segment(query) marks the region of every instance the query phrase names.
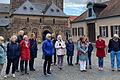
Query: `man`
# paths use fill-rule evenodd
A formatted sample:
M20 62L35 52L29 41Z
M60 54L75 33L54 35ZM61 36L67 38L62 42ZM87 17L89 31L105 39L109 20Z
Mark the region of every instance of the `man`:
M120 71L120 40L118 35L116 34L113 35L115 36L111 39L110 39L108 47L109 48L108 52L110 53L111 61L111 66L113 72L115 69L114 63L115 59L116 56L117 68L117 70Z
M54 54L54 46L52 41L51 38L52 37L51 34L48 33L46 36L46 40L44 41L42 47L43 53L45 60L44 58L44 63L43 67L44 75L51 74L50 69L52 61L52 57ZM47 68L47 73L46 70L46 66Z
M18 43L20 44L23 39L24 33L23 29L22 31L21 29L18 33L17 40ZM19 64L19 58L17 58L16 63L16 72L19 72L18 68Z

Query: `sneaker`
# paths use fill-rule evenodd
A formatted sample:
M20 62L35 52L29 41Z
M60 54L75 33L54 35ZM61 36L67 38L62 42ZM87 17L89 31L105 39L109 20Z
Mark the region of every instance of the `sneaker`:
M117 71L120 72L120 68L118 68Z
M7 78L8 76L9 75L5 75L4 78Z
M103 68L101 68L101 71L103 71Z
M12 74L13 78L15 78L15 74Z

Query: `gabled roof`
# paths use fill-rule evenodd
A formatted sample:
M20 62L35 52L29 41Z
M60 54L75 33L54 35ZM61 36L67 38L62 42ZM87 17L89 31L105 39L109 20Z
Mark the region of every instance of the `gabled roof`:
M111 0L107 3L107 7L100 13L99 17L107 17L110 16L108 17L113 16L120 15L120 0Z
M20 6L13 14L20 14L33 15L42 15L42 10L38 10L35 6L36 5L34 5L29 1L28 0Z
M7 27L10 23L10 19L8 18L0 18L0 27Z
M0 12L3 13L9 13L10 8L10 4L4 4L0 3Z
M46 9L45 15L54 16L66 16L66 14L58 7L54 4L52 3L49 7L48 5L48 9Z
M103 10L100 11L100 10L97 10L99 13L96 18L94 18L94 19L102 19L102 18L116 17L116 16L120 16L120 0L111 0L104 3L103 4L106 4L107 6L105 8L103 8ZM84 21L87 20L87 11L86 11L73 21L72 22L74 23L74 22L81 22L81 21ZM93 20L93 19L88 19L88 20ZM95 5L98 5L95 3ZM101 4L102 4L102 3Z

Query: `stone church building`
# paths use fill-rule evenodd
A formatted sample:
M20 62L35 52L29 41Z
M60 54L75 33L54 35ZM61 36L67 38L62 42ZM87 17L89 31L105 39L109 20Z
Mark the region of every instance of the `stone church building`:
M68 22L68 17L63 11L63 0L10 0L10 4L0 4L0 35L4 35L4 37L9 37L14 34L18 34L16 33L20 30L24 30L26 34L31 35L29 34L33 32L35 33L37 38L41 40L43 40L45 39L45 35L48 33L61 34L65 38L69 36L70 31L68 27L67 28Z

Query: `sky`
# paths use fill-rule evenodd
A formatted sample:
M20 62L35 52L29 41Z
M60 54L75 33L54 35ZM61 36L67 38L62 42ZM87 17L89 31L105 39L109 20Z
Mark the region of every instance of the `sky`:
M67 15L71 15L78 16L86 10L86 3L89 1L87 0L64 0L64 11ZM9 0L0 0L0 3L9 3L11 1Z

